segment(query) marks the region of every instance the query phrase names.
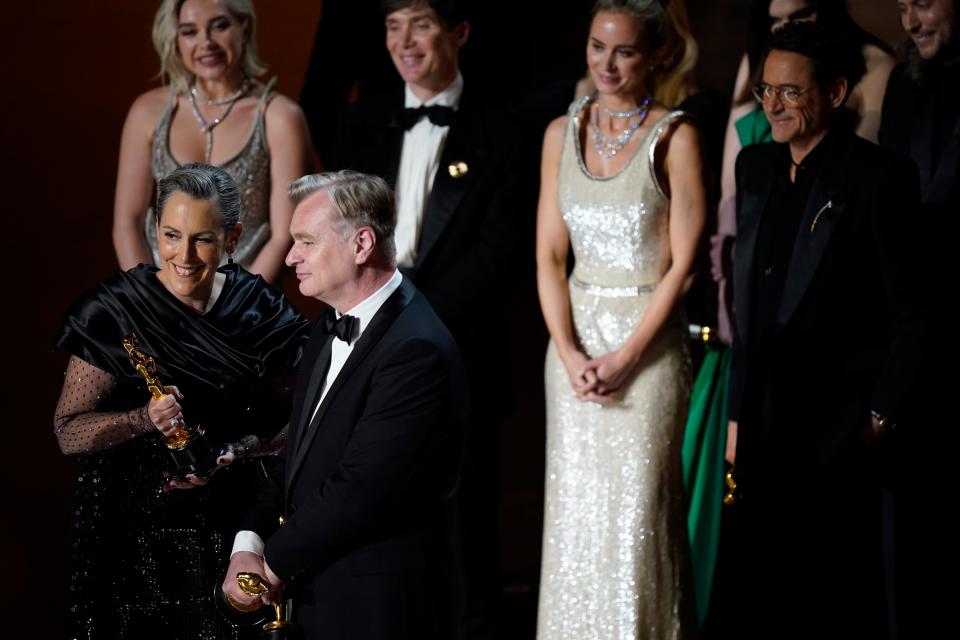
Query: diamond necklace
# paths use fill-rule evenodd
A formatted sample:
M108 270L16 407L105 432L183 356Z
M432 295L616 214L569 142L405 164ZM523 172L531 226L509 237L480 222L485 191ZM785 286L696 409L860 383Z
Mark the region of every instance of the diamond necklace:
M617 155L629 142L634 132L643 124L649 112L650 98L645 98L643 102L636 110L629 112L606 112L613 117L629 117L612 114L629 114L637 116L637 120L628 126L621 134L609 137L603 134L599 125L599 116L596 112L592 120L593 132L592 136L594 147L598 154L605 159L610 159ZM606 111L605 107L600 103L598 97L598 104Z
M245 79L244 83L238 91L230 96L219 101L210 102L209 104L226 105L220 115L209 122L204 118L199 109L197 103L195 87L191 86L190 90L187 94L187 98L191 105L193 113L200 125L202 131L206 136L207 143L206 148L205 160L208 164L212 156L213 140L213 129L225 120L238 100L244 95L249 88L249 79Z
M602 110L611 118L624 119L628 119L638 115L645 109L649 102L649 100L645 100L641 105L632 110L626 111L613 111L607 108L599 94L597 97L597 102Z
M247 93L250 87L251 82L249 77L245 76L240 88L235 93L223 98L215 99L211 99L203 93L196 87L195 83L190 85L190 93L196 98L201 100L206 104L212 106L222 106L235 101Z

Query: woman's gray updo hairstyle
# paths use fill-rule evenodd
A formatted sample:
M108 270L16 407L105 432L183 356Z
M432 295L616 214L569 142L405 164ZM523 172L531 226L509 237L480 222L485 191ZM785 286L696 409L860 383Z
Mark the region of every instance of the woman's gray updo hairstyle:
M218 167L204 163L191 163L178 168L159 181L157 191L156 215L159 224L167 201L175 192L181 192L195 199L209 200L217 207L221 224L227 234L240 222L241 206L240 192L231 176Z

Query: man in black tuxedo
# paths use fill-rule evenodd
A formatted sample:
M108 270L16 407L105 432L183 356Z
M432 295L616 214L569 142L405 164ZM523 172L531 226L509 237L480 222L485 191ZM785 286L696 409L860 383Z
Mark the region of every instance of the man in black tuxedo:
M237 537L223 589L242 603L253 601L236 587L237 572L252 571L266 577L273 588L265 600L291 596L296 620L310 639L459 638L459 563L454 535L454 499L460 466L467 395L461 361L452 338L420 292L396 268L393 236L396 217L392 192L381 178L346 171L305 177L291 185L291 196L297 204L290 226L294 244L285 261L296 270L301 292L331 305L315 326L298 371L287 446Z
M923 206L915 213L914 224L931 230L924 240L934 275L952 273L957 244L960 203L960 37L958 30L958 0L898 0L902 27L908 36L905 61L894 67L884 96L879 143L913 159L920 173ZM917 415L898 445L898 473L891 486L898 498L896 513L898 616L902 637L939 637L954 624L949 593L937 585L948 553L956 560L951 532L940 524L942 505L951 501L954 446L945 445L943 416L951 414L951 377L929 376L930 398L922 415ZM952 317L952 295L943 290L930 297L945 327ZM933 356L927 370L953 366L953 358L941 352Z
M920 170L924 208L928 215L939 217L938 224L946 224L960 209L960 37L957 33L957 0L900 0L902 26L910 38L906 46L906 61L897 65L892 72L885 93L879 137L881 144L912 158Z
M919 205L919 177L909 161L858 138L840 123L846 95L864 72L859 50L813 24L794 24L773 35L756 92L771 123L774 142L746 147L737 159L737 230L734 271L735 331L728 451L739 483L733 553L734 588L728 593L724 637L886 637L888 609L881 529L882 457L895 440L894 425L906 419L914 403L930 322L917 271L920 262L913 218Z
M526 170L535 181L536 158L520 161L531 149L499 110L488 107L458 69L459 52L471 32L461 3L454 0L386 0L382 5L386 28L386 47L404 86L382 96L364 96L346 112L330 166L379 175L396 188L398 203L397 254L401 272L421 290L455 338L467 370L472 408L469 422L460 500L468 604L468 637L492 635L490 619L496 619L500 592L498 545L499 429L511 406L510 361L511 324L505 319L514 282L533 283L533 191L521 189Z

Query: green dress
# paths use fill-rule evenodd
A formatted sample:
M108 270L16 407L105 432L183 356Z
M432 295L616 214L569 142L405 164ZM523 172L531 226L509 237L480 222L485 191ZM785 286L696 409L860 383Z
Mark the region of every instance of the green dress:
M709 345L692 390L690 408L684 434L682 457L684 484L688 497L688 528L694 577L694 588L698 617L701 625L707 615L718 550L722 505L727 416L727 393L731 356L731 350L723 344ZM742 147L772 140L770 126L762 109L757 108L734 122Z

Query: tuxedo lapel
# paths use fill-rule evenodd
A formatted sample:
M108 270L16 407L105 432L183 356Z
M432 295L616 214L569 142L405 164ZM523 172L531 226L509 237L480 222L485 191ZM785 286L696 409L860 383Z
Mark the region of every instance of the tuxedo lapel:
M315 339L318 343L323 340L316 358L309 360L312 364L310 376L302 392L298 391L294 397L295 408L291 417L287 442L287 459L292 462L296 458L302 438L318 399L322 382L325 378L329 369L332 336L321 334ZM286 467L285 480L289 483L292 467L289 463Z
M382 177L394 190L396 187L405 130L396 122L395 118L391 116L387 126L381 130L380 143L380 150L375 155L381 164L372 172Z
M778 312L778 322L782 326L788 322L801 302L814 277L838 222L846 208L844 189L853 143L852 138L847 138L843 145L833 145L824 159L822 169L812 187L794 244Z
M482 145L480 113L461 99L461 106L447 136L440 158L432 189L426 204L417 254L415 269L423 263L456 213L463 197L473 182L480 168L484 154Z
M747 191L743 194L737 232L736 253L734 263L734 299L740 312L734 316L740 336L746 340L750 330L753 288L753 269L756 246L760 226L772 189L772 171L769 179L764 181L761 189L753 192Z
M923 111L921 117L915 119L916 124L911 136L910 147L910 155L917 165L920 174L923 192L926 193L933 176L932 166L933 156L933 135L935 110L933 100L919 101L914 100L915 107Z
M931 177L930 182L923 191L925 195L924 202L945 202L954 188L954 182L957 178L957 167L960 162L960 114L958 114L938 163L936 170Z
M324 418L332 402L336 400L340 392L349 382L358 367L366 358L374 346L378 344L401 311L412 300L414 289L405 278L399 287L382 305L358 339L343 366L324 397L314 417L310 419L312 407L316 405L316 397L309 408L305 408L306 419L302 421L306 430L300 438L300 445L296 448L294 457L287 480L287 489L292 484L303 463L310 446L323 425ZM326 375L326 367L324 367L324 378Z
M299 420L299 436L302 437L303 431L308 424L319 399L330 365L333 336L328 336L316 360L304 397L304 407Z
M320 392L323 387L323 381L327 377L327 373L330 369L330 349L333 342L333 336L328 335L313 365L313 370L310 375L310 379L307 383L307 389L303 396L306 406L315 407L320 396ZM304 411L300 416L299 426L303 428L310 419L310 411Z
M397 116L404 106L404 94L402 89L381 96L376 115L369 124L376 128L371 138L374 144L372 148L366 150L367 157L364 166L364 171L381 177L395 190L400 163L405 130Z

